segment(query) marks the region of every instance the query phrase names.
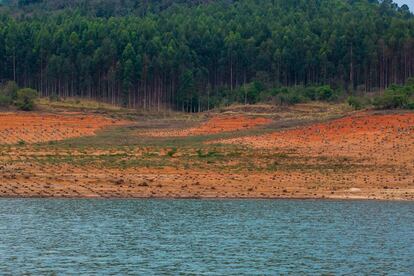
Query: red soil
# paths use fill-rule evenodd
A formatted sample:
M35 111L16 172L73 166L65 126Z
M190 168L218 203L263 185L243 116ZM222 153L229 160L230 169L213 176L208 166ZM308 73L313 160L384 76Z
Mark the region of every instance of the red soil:
M414 200L414 113L383 115L374 115L365 113L323 123L262 135L223 140L219 142L249 145L256 148L250 162L270 162L261 157L275 154L275 160L281 164L273 171L244 170L233 172L220 169L214 170L203 170L180 168L148 168L138 166L126 169L72 164L56 164L29 162L39 154L66 154L70 156L99 154L103 155L119 153L115 149L108 152L80 152L63 149L59 152L37 152L33 146L19 147L10 147L7 153L0 155L0 197L154 197L249 198L253 197L266 198L305 198ZM93 135L93 131L85 121L96 127L120 123L99 117L86 116L83 120L70 117L39 116L35 118L28 115L33 121L24 121L24 127L20 127L19 139L26 131L31 134L31 125L42 117L49 118L42 121L53 122L52 126L71 125L76 124L76 130ZM202 133L215 133L231 129L243 129L253 125L244 126L239 116L213 119L197 128L180 132L179 135L198 135ZM19 118L23 115L0 117L0 121L8 122L5 118ZM175 157L177 164L185 164L187 160L181 160L177 153ZM139 154L140 148L135 148L132 154ZM45 131L56 138L48 127ZM287 158L278 158L282 153L286 153ZM4 138L3 124L0 132ZM42 131L37 130L37 135L43 135Z
M253 128L257 126L262 125L268 124L272 121L270 119L262 118L251 118L244 116L218 116L210 119L207 122L203 123L199 126L191 128L180 130L175 129L173 130L167 130L153 131L141 133L141 135L157 137L178 137L195 136L216 134L226 132L238 131Z
M54 141L83 136L89 136L94 135L96 131L108 126L120 125L126 123L121 121L98 116L86 115L88 116L74 115L67 116L63 115L49 115L9 113L2 113L0 116L0 144L14 144L20 141L23 141L27 143L36 143L41 142Z
M414 112L404 114L380 115L362 114L315 125L258 136L237 138L221 141L222 143L243 144L258 148L275 149L285 152L292 152L300 157L309 157L318 158L325 157L338 159L349 158L356 162L374 167L367 174L374 173L375 167L378 169L377 176L381 178L381 167L391 167L401 175L409 177L414 185Z
M406 114L382 115L373 115L361 114L331 121L332 122L316 124L311 126L276 132L271 134L238 138L219 141L225 143L238 144L242 143L253 147L262 148L277 148L286 149L290 148L315 153L320 152L320 150L339 153L350 154L357 152L373 153L378 150L383 155L383 150L392 150L399 151L404 146L404 151L408 150L414 150L413 146L414 134L414 113L408 113Z

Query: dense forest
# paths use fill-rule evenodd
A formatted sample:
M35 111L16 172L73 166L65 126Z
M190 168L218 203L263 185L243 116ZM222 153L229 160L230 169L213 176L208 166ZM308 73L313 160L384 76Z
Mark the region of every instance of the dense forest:
M86 97L134 108L155 109L172 108L191 112L201 111L233 101L254 102L259 99L250 93L292 86L313 86L326 85L347 94L381 91L393 84L402 84L414 74L414 16L406 6L399 7L390 0L138 0L4 0L0 2L0 81L14 80L19 86L35 88L44 97Z

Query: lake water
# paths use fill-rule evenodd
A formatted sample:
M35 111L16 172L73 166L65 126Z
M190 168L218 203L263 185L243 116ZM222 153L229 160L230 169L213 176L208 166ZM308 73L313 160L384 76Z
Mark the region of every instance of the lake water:
M37 199L1 199L0 204L0 274L30 274L34 275L65 274L96 274L101 275L122 274L158 275L162 274L255 275L355 274L370 275L414 275L414 202L323 201L275 200L227 201L187 200L59 200Z

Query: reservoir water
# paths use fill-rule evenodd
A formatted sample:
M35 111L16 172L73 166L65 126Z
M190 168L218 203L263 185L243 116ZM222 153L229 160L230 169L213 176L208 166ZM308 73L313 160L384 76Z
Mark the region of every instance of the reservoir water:
M1 199L0 204L0 275L15 275L27 274L36 275L123 275L127 274L150 275L192 274L201 275L307 275L311 274L340 275L414 275L414 202L338 201L262 200L65 200L39 199Z

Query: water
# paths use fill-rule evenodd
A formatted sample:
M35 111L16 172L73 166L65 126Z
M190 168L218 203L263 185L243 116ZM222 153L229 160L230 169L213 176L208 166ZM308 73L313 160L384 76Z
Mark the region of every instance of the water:
M96 274L100 275L127 274L156 275L164 274L253 275L357 274L361 275L414 275L414 203L410 202L316 201L259 201L145 200L54 200L2 199L0 203L0 274L30 274L34 275L65 274Z

